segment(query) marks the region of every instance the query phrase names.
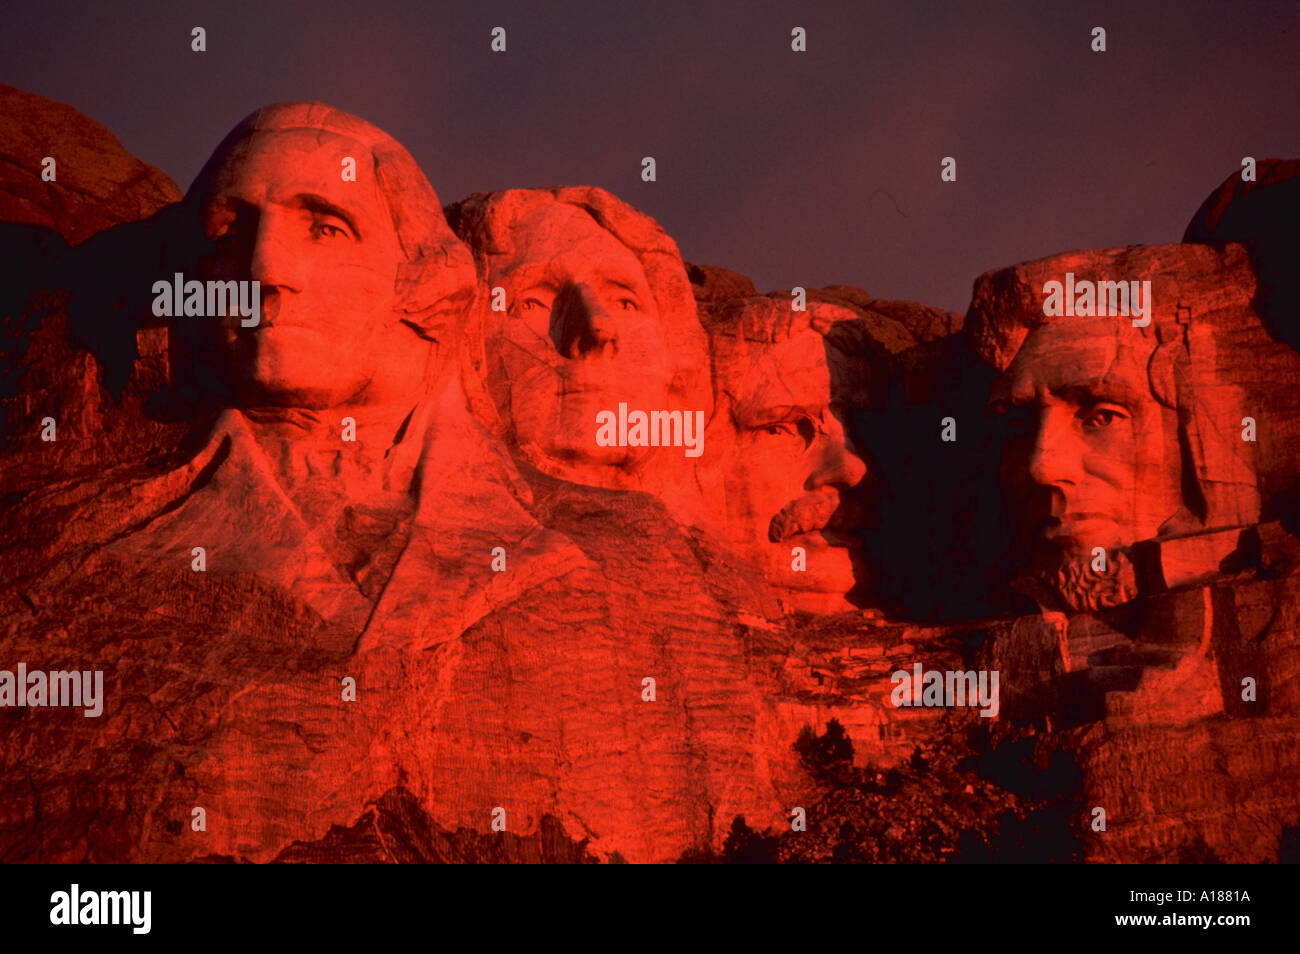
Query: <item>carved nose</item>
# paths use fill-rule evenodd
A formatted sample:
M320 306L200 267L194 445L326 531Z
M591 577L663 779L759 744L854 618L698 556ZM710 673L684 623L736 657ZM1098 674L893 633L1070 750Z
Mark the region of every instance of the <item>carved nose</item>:
M552 338L560 354L571 360L617 354L617 332L612 318L593 289L584 284L573 284L564 289L556 302L552 317Z
M302 287L300 254L292 248L285 232L288 223L282 222L272 215L263 215L258 222L256 235L249 265L249 279L260 282L264 289L273 288L283 291L298 292Z
M1052 486L1074 483L1081 467L1082 449L1074 438L1071 415L1066 410L1046 409L1040 415L1026 464L1026 472L1031 482L1041 486Z
M809 489L814 490L824 487L853 488L863 480L867 472L866 464L858 454L853 443L840 427L836 426L819 439L820 447L815 468L809 482Z

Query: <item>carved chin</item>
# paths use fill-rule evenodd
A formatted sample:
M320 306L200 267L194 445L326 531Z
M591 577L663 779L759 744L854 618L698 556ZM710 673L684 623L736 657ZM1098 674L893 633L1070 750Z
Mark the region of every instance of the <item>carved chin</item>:
M843 585L824 588L795 588L775 586L776 595L786 612L836 613L858 608L846 595L855 588L852 580Z
M802 594L817 600L840 598L864 582L864 572L859 553L847 547L829 545L819 534L804 534L765 548L764 556L769 565L768 573L771 584L783 592L795 596ZM808 569L800 572L793 571L791 565L791 549L796 545L805 548Z
M613 479L613 472L632 470L649 449L625 447L601 447L577 441L549 440L540 443L523 440L522 434L516 444L519 454L531 464L544 472L573 479L584 477L599 485L603 483L602 478Z

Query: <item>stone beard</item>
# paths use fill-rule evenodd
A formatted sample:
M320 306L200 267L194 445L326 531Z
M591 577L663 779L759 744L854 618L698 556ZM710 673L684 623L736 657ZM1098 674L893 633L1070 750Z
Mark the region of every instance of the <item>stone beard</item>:
M1139 595L1137 576L1131 556L1125 548L1116 548L1106 552L1106 570L1099 570L1097 557L1064 559L1053 572L1044 568L1028 570L1011 581L1014 590L1032 598L1044 608L1069 612L1092 612L1130 602Z

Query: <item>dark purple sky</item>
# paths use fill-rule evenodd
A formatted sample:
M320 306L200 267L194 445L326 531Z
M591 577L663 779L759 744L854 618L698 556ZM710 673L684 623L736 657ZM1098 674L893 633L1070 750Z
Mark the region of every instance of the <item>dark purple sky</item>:
M1300 2L1244 2L984 3L544 2L265 2L92 4L46 0L6 4L0 36L0 80L76 107L114 132L131 152L164 170L185 189L228 128L261 104L314 98L359 114L390 132L414 153L445 203L479 190L550 184L595 184L608 188L659 219L690 260L724 265L751 275L761 290L840 283L862 285L872 293L964 310L974 278L987 269L1075 248L1176 241L1197 205L1247 155L1300 157ZM489 30L499 24L508 30L508 53L489 52ZM790 29L808 29L808 53L790 52ZM940 182L940 158L957 157L958 181ZM1093 26L1107 28L1108 53L1090 52ZM657 158L659 181L640 181L640 159ZM190 29L207 29L208 52L190 52Z

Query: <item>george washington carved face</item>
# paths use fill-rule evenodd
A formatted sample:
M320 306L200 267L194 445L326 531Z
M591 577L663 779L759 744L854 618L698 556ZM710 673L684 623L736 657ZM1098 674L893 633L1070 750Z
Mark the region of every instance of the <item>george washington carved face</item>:
M203 262L205 278L260 281L263 318L257 327L246 329L228 318L223 324L227 352L241 388L266 401L305 407L327 407L361 399L377 374L394 365L387 355L400 328L392 320L395 281L401 253L394 227L373 177L345 183L339 174L344 157L365 155L365 146L346 137L322 131L290 130L259 133L241 142L225 156L202 212L202 227L213 248ZM410 344L411 335L403 331L400 341Z
M404 148L364 120L320 104L302 103L269 107L244 120L216 150L186 197L204 237L197 262L201 280L260 282L261 319L254 327L242 327L237 317L202 319L217 323L208 340L224 381L240 404L316 408L383 403L414 395L429 373L443 338L450 351L450 330L465 319L475 284L472 259L447 226L433 189Z

